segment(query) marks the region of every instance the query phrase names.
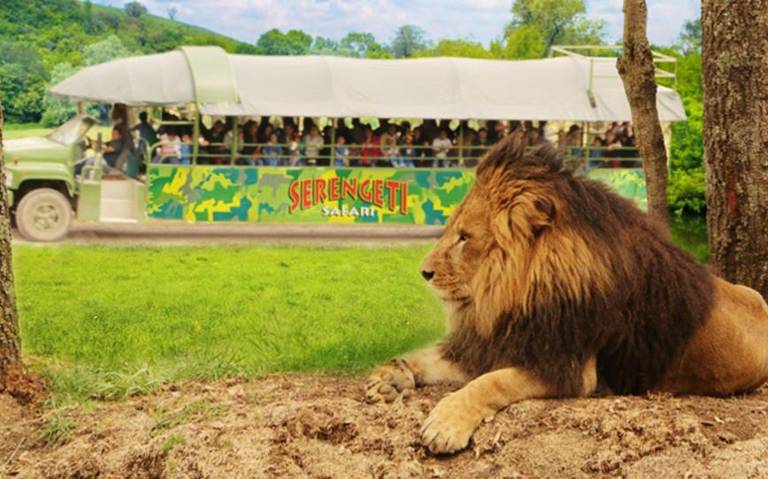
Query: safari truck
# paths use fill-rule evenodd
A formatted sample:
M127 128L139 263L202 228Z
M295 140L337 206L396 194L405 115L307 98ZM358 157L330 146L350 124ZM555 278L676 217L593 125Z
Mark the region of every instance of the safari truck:
M631 112L613 59L605 55L587 56L576 47L555 47L549 59L514 61L443 58L383 60L314 56L278 57L228 54L218 47L196 46L158 54L125 58L85 68L51 88L51 94L76 102L125 106L133 111L146 111L160 129L185 132L182 139L166 134L160 142L144 147L142 174L133 176L92 161L75 174L75 164L83 158L86 133L96 122L87 116L77 116L47 137L8 142L7 151L10 189L18 231L27 239L52 242L64 236L73 221L108 223L219 223L444 224L475 179L474 168L484 146L470 146L463 136L482 122L524 121L557 123L563 129L577 124L583 135L566 152L569 160L586 166L583 170L640 203L645 202L645 184L640 161L633 149L603 168L600 148L591 147L595 123L631 120ZM350 145L350 152L339 158L341 127L349 136L350 126L381 119L394 123L441 122L456 132L450 152L441 156L428 144L412 145L420 161L406 165L384 160L372 165L362 161L362 144ZM315 143L312 158L300 137L266 144L247 139L242 131L266 120L299 125L308 117L326 130L322 146ZM657 101L661 122L681 121L686 117L679 97L673 89L659 86ZM214 123L227 126L228 139L206 137ZM265 160L266 147L277 147L286 154L275 161ZM169 147L185 151L169 157L164 153ZM656 55L655 62L674 62L673 58Z

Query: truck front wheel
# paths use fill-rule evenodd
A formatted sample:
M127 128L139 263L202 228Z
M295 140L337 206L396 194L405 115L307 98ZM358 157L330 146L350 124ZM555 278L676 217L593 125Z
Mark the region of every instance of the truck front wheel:
M29 192L23 196L16 209L16 224L19 232L26 240L48 242L57 241L65 236L69 230L72 220L72 210L69 200L63 194L56 190L48 188L40 188Z

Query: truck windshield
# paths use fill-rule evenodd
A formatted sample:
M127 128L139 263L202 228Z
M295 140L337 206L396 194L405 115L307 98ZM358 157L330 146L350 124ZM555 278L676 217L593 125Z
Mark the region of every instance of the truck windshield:
M87 116L78 115L71 119L49 134L48 139L67 146L76 144L82 139L90 128L96 123L94 119Z

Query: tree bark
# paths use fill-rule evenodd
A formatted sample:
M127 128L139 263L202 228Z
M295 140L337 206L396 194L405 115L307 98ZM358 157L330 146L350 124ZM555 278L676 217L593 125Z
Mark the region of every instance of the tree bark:
M711 262L718 274L730 281L752 287L768 299L768 127L768 0L745 0L725 2L718 0L702 0L702 51L704 114L703 132L707 199L707 220Z
M16 382L21 373L22 369L19 333L13 277L11 251L11 233L10 220L5 179L5 171L3 158L2 139L3 111L0 103L0 311L0 392L11 388L10 381Z
M642 157L646 183L649 214L665 223L669 222L669 212L666 194L668 173L666 152L663 134L658 115L656 99L657 89L653 59L646 32L647 12L645 0L624 0L623 8L624 14L624 26L622 54L617 61L617 65L631 109L638 151Z

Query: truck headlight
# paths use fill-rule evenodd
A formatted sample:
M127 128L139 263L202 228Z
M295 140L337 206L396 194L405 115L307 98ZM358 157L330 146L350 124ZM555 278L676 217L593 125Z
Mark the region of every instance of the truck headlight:
M6 170L5 173L5 183L6 187L11 187L13 183L13 173L10 171Z

